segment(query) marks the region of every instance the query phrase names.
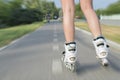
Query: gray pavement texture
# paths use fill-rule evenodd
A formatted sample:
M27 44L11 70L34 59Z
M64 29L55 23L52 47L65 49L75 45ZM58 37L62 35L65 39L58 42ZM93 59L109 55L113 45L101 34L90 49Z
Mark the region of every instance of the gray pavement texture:
M112 26L116 26L120 27L120 20L111 20L107 19L104 19L100 20L100 23L106 25ZM76 22L86 22L86 20L84 19L75 19Z
M100 20L101 24L109 25L114 26L120 26L120 20Z
M56 22L58 21L53 21L52 23L46 24L42 27L26 36L8 47L0 52L0 80L120 80L120 53L114 49L110 49L110 52L108 57L110 64L108 67L103 67L98 61L95 57L95 51L92 43L92 39L90 35L86 35L86 34L77 30L76 29L76 34L75 38L77 43L78 53L77 67L77 71L75 72L74 73L65 68L61 61L61 54L64 49L64 47L63 45L65 40L62 28L62 23Z

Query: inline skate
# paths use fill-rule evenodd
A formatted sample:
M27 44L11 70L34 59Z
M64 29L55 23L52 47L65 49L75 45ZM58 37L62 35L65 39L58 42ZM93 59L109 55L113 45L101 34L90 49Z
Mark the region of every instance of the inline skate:
M62 54L62 60L66 68L67 68L71 71L74 72L76 69L76 59L77 49L76 51L77 47L76 49L76 43L74 42L70 42L72 43L65 43L64 47L65 45L65 50Z
M106 40L105 41L104 37L100 36L102 37L97 37L97 38L93 40L93 42L96 52L96 58L100 60L101 64L104 66L108 66L109 64L107 57L108 55L108 51L109 45L107 45Z

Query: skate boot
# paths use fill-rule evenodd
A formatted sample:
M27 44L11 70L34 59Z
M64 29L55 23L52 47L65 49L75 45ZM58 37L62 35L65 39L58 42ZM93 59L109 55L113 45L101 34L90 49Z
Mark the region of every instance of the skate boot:
M107 44L105 39L103 38L105 37L97 37L97 38L93 40L93 44L94 44L96 51L96 53L97 57L96 55L97 59L99 59L102 65L104 66L108 66L108 62L107 58L108 54L108 50L109 46Z
M77 52L76 47L76 43L74 42L70 42L72 43L67 43L63 46L65 46L65 51L63 53L62 60L67 68L71 71L72 71L72 72L76 70L76 64L75 66L76 60L76 54Z

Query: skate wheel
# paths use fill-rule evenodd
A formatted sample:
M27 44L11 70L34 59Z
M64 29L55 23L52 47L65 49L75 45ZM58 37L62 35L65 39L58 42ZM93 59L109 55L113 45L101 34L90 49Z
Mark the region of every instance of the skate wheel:
M106 67L110 65L107 63L103 63L105 64L101 64Z
M64 61L64 56L62 56L61 60Z
M62 54L61 60L64 62L65 54Z
M65 63L66 69L67 67L70 71L75 72L76 71L76 67L75 64Z
M70 71L75 72L76 71L76 67L75 64L71 64L71 66Z
M107 67L109 64L107 59L102 59L101 62L103 66Z

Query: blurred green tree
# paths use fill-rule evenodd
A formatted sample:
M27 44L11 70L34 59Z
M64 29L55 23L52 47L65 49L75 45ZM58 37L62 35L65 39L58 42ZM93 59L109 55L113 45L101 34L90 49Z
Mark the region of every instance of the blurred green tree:
M111 4L105 9L100 9L96 10L97 14L99 15L103 14L101 15L109 15L116 14L120 14L120 0L119 0L116 2Z
M59 11L55 5L54 2L50 2L46 0L0 0L0 25L2 24L13 25L17 25L21 24L30 23L37 21L41 21L43 20L43 16L44 18L47 14L51 14L50 15L52 19L55 15L57 16L60 14L58 13Z
M81 9L80 4L79 3L75 5L75 14L76 18L83 18L84 16Z

